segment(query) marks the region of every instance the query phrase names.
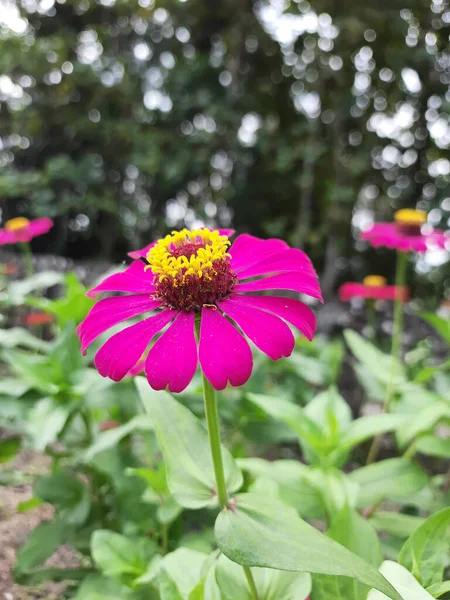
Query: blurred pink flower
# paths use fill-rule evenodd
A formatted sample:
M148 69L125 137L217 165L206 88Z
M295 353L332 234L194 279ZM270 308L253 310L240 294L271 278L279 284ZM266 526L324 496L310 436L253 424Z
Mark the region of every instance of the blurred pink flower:
M53 221L46 217L35 219L30 221L24 217L17 217L6 222L3 229L0 229L0 245L13 244L22 242L29 242L35 237L45 234L53 227Z
M316 326L315 316L309 307L298 300L276 296L249 295L249 292L291 290L322 300L320 286L310 259L300 250L290 248L286 242L278 239L263 240L246 234L239 236L231 247L227 236L218 231L201 230L174 232L152 246L146 256L147 265L137 259L123 272L110 276L88 293L89 298L103 292L124 292L130 295L104 299L96 304L77 329L83 352L100 335L119 322L151 311L155 314L113 335L97 352L94 362L100 374L118 381L131 372L157 334L164 331L151 347L145 361L146 376L153 389L180 392L190 383L199 362L205 375L215 389L224 389L229 382L234 386L243 385L251 375L253 362L251 349L244 336L248 337L258 348L274 360L289 356L294 348L294 337L286 321L296 327L309 339L313 338Z
M384 246L388 248L395 249L401 252L411 252L421 253L434 248L440 248L445 249L450 242L450 238L441 230L432 230L426 233L421 230L426 223L427 217L426 212L409 209L403 209L395 212L395 222L387 223L376 223L368 230L361 234L361 239L368 241L374 247Z
M372 275L365 278L362 283L354 282L345 282L339 289L340 299L345 302L349 301L354 298L359 298L379 300L395 300L396 298L403 303L407 302L409 298L409 291L408 287L400 287L393 285L386 285L386 278L376 275Z

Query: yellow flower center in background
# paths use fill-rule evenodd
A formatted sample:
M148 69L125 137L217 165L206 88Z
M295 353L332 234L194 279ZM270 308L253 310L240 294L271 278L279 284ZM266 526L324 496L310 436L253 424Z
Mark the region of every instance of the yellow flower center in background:
M5 222L4 228L9 231L17 231L25 228L29 225L30 221L27 218L23 217L16 217L16 218L9 220Z
M178 285L184 283L186 277L190 275L208 278L215 274L213 262L229 257L227 251L230 244L228 237L219 233L205 228L191 231L186 229L171 234L160 240L149 251L146 258L149 264L146 268L150 268L155 275L159 275L159 281L169 278L176 280Z
M427 213L423 211L411 209L401 209L396 212L394 216L396 222L402 224L410 224L419 226L427 222Z
M365 286L370 287L384 287L387 283L386 279L382 276L376 275L369 275L364 278L363 283Z

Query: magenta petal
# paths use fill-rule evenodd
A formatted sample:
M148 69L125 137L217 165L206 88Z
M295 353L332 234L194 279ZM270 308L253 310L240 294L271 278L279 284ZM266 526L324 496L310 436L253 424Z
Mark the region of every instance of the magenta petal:
M199 358L202 370L208 380L217 391L225 388L229 382L234 386L243 385L250 377L252 370L253 360L250 346L241 334L219 311L216 307L209 307L203 306L200 331Z
M245 334L260 350L266 354L273 360L277 360L283 357L288 357L292 353L295 343L294 337L290 329L283 320L271 314L240 302L235 295L234 299L227 299L218 303L219 308L235 321Z
M150 270L145 271L145 266L142 261L138 260L131 263L125 271L114 274L108 277L95 287L88 291L86 295L90 298L95 298L100 292L126 292L138 294L149 293L154 293L155 289L153 283L154 276Z
M134 259L139 259L142 257L146 257L148 253L148 252L157 242L158 241L154 241L143 248L138 250L132 251L128 253L128 256Z
M308 256L302 251L298 249L290 248L275 253L263 258L249 267L245 267L237 273L240 281L241 280L261 275L272 273L276 273L289 272L293 271L300 272L313 277L317 277L317 274Z
M238 237L229 250L232 258L231 260L233 271L236 272L253 264L259 261L266 256L289 248L288 244L282 240L278 239L273 239L263 240L248 234L243 234Z
M243 283L239 283L235 286L233 291L238 292L247 292L278 289L290 290L305 294L313 297L322 300L320 285L317 279L297 273L284 273L249 282Z
M237 294L232 294L230 298L237 301L242 305L252 306L272 313L280 317L290 323L305 335L308 340L312 340L316 330L316 318L313 312L310 308L300 301L295 299L273 296L253 296Z
M124 296L108 298L100 301L93 307L84 320L77 328L77 333L81 342L81 349L84 355L86 353L86 349L97 337L116 324L133 317L155 309L161 307L161 301L152 299L147 293L142 295Z
M218 229L219 234L222 235L229 237L231 237L233 234L234 236L235 230L234 229Z
M27 232L31 235L30 239L37 236L47 233L53 226L53 221L49 218L43 217L36 219L32 220L27 227Z
M105 377L109 377L115 381L120 381L140 359L147 347L153 337L173 319L177 312L171 309L165 309L159 313L125 329L111 337L100 349L95 356L94 363L100 374Z
M194 332L195 312L180 312L172 324L156 342L150 350L145 365L146 375L151 387L156 390L163 390L167 388L172 392L182 392L191 381L195 373L198 361L197 344Z
M3 245L12 244L17 242L16 238L11 231L5 229L1 229L3 230L0 230L0 246Z

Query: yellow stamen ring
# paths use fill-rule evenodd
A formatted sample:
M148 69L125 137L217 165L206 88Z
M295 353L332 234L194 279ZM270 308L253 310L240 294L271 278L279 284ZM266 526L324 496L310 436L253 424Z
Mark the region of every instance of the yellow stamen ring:
M383 287L386 285L387 281L383 276L375 275L369 275L364 278L363 283L365 286L370 287Z
M189 230L184 229L166 236L150 249L146 257L149 264L145 269L151 269L154 275L159 275L159 281L169 278L176 280L177 285L182 284L187 275L194 275L200 278L204 277L208 279L214 274L213 262L230 256L227 252L230 242L227 236L222 235L217 231L206 229ZM181 253L184 247L193 249L189 257ZM181 275L181 281L176 277Z
M423 211L419 210L409 209L401 209L396 212L394 216L396 222L402 224L421 225L427 222L427 213Z
M17 217L12 219L5 222L4 228L9 231L17 231L25 228L29 225L30 221L27 218L23 217Z

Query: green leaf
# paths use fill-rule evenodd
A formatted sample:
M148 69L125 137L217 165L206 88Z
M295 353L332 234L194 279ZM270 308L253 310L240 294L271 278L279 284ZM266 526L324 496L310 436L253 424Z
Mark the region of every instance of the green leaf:
M165 524L169 524L173 522L181 513L183 509L176 501L173 497L169 496L164 499L161 504L157 511L157 518L160 523Z
M27 298L27 304L36 307L43 311L56 315L60 327L64 327L67 322L73 321L77 324L83 320L90 309L94 305L95 301L86 296L86 289L80 282L74 273L70 272L64 276L65 282L65 293L63 297L56 300L50 300L46 298Z
M42 505L42 501L41 499L36 497L35 495L28 500L22 502L18 504L17 509L18 513L24 513L34 509Z
M11 437L0 438L0 463L7 462L13 458L14 458L17 453L20 449L21 445L21 440L20 436L9 436Z
M80 343L76 331L74 322L68 322L54 344L51 352L49 356L50 363L55 366L60 380L68 383L72 383L71 376L82 368L84 364L84 359L80 349Z
M345 505L355 506L359 490L359 486L350 480L347 474L336 468L332 467L318 467L311 468L308 474L308 481L320 492L327 515L328 520L334 520L337 514L340 513Z
M434 456L444 458L450 458L450 438L441 438L434 435L426 435L420 437L416 442L415 447L417 452L430 456Z
M16 568L14 572L14 580L22 585L37 585L47 581L58 582L81 581L92 573L92 569L83 567L67 568L45 567L39 569L23 572Z
M66 405L62 406L57 404L52 398L42 398L33 408L29 413L26 426L27 431L33 441L33 447L38 450L44 450L47 445L56 441L66 422L71 412L71 408Z
M16 398L18 398L27 392L31 387L29 383L12 378L3 378L0 382L0 396L10 396Z
M337 423L340 431L346 431L352 420L352 415L350 407L334 386L319 394L312 400L308 403L303 412L322 429L329 428L333 423Z
M316 386L320 386L327 383L327 365L321 362L319 359L310 357L297 351L290 356L289 364L294 367L300 377L310 384Z
M403 600L373 566L327 537L299 518L294 509L273 500L250 494L241 494L234 497L230 507L222 510L216 521L215 532L217 544L224 554L234 562L250 567L255 566L294 571L302 571L351 577L367 585L383 591L393 600Z
M98 454L113 447L121 441L125 437L137 431L149 431L154 429L148 416L140 415L133 418L127 423L106 431L100 433L94 443L85 451L81 457L81 461L88 463Z
M311 591L311 576L306 573L300 573L263 568L253 568L252 573L258 593L259 600L304 600ZM241 566L231 561L226 556L221 555L216 566L216 578L221 594L221 600L254 600L251 592L244 572Z
M166 577L162 579L164 588L172 589L177 592L180 600L189 600L191 594L201 581L203 568L208 558L208 555L188 548L179 548L173 552L166 555L160 563L160 570L165 573ZM171 598L165 590L164 598Z
M426 312L418 313L418 316L427 321L439 334L450 346L450 319L441 317L434 313Z
M96 574L91 574L82 583L73 599L74 600L131 600L132 592L130 589L121 584L118 580Z
M439 583L435 584L427 588L427 590L434 598L438 598L444 594L450 592L450 580L449 580Z
M53 395L59 391L59 385L54 382L54 374L48 362L48 357L29 353L22 351L9 349L3 352L3 358L10 366L20 380L22 380L43 393Z
M296 509L300 515L305 518L318 519L325 518L325 508L323 504L322 496L321 492L314 483L311 483L309 476L310 468L298 461L283 459L285 460L269 461L258 458L238 459L239 467L248 472L254 477L260 477L269 478L277 483L279 495L281 500Z
M428 432L435 427L435 426L441 419L450 417L450 404L439 400L439 396L436 395L436 398L434 402L409 418L405 423L404 427L400 428L397 433L397 439L400 447L404 447L413 439L423 433Z
M378 569L382 561L382 556L380 543L375 530L372 525L355 511L346 505L333 521L328 531L329 537L342 545ZM345 600L361 600L366 598L369 588L356 580L330 575L314 575L314 593L323 600L337 598ZM335 596L329 594L337 594Z
M394 431L401 427L407 420L406 415L390 414L379 414L377 415L361 417L352 422L343 436L340 442L340 448L350 449L368 439L377 435L391 431Z
M433 597L419 584L413 575L402 566L392 561L385 561L380 568L380 571L398 592L403 596L404 600L432 600ZM368 595L367 600L387 600L386 596L380 592L373 590Z
M56 550L57 548L65 542L65 531L68 527L60 519L55 521L42 523L35 528L30 535L25 543L18 552L16 567L18 571L25 572L44 563Z
M300 407L289 401L278 398L260 394L249 393L247 396L249 400L258 406L271 417L285 423L291 427L299 437L300 441L306 446L305 450L310 462L320 462L320 457L328 455L329 451L323 439L323 433L321 427L306 415L304 411Z
M382 353L378 348L354 331L347 329L344 333L345 340L354 355L369 371L377 380L385 384L390 383L392 376L394 379L394 383L398 384L406 382L406 376L404 367L401 362L393 358L389 355Z
M62 519L69 523L78 525L84 523L89 515L91 504L89 493L87 488L76 477L63 474L55 474L44 477L41 477L34 485L34 494L42 500L56 506L60 509L60 514Z
M414 532L405 543L401 550L399 557L399 562L412 572L412 573L424 587L442 582L444 568L448 558L448 541L446 538L446 532L450 523L450 508L446 508L431 516L419 527Z
M27 297L32 292L39 290L50 288L62 282L64 277L62 273L58 273L54 271L44 271L20 281L14 281L10 282L6 292L0 292L0 300L11 305L18 305L26 303Z
M418 464L408 459L402 458L393 458L363 467L352 472L348 476L351 481L360 484L360 489L357 502L357 507L362 508L374 504L383 499L395 499L401 496L407 496L419 491L427 484L427 476Z
M210 450L207 430L203 423L185 407L180 404L168 392L156 392L152 390L144 378L136 377L136 384L143 403L152 420L157 438L166 462L167 476L169 488L177 502L182 506L189 508L200 508L208 505L216 499L214 470ZM242 474L230 453L222 446L222 452L227 488L230 494L240 488L243 482Z
M377 529L401 538L408 538L425 520L424 518L401 513L378 511L369 519Z
M31 332L24 328L18 327L14 327L9 329L0 329L0 346L7 348L14 348L20 346L34 350L41 350L45 352L49 350L49 343L33 335Z
M156 552L156 547L150 543L150 540L142 539L135 539L107 530L96 530L91 539L91 550L94 561L105 575L116 576L123 574L131 574L138 577L146 571L148 561L152 554Z

